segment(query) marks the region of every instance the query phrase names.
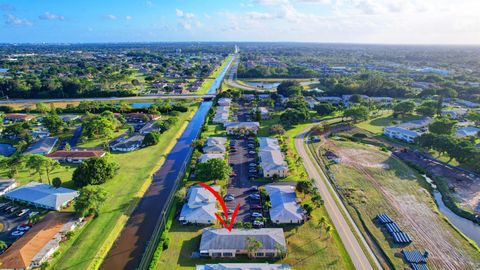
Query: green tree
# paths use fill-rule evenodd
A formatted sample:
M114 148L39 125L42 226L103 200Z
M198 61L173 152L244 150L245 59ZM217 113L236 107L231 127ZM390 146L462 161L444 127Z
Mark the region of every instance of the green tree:
M440 134L451 135L455 132L455 129L456 121L451 120L447 118L443 118L437 120L428 126L429 131L432 133L440 135Z
M146 134L142 143L142 146L146 147L158 144L158 143L160 139L160 133L155 131Z
M82 187L88 185L97 185L102 184L110 180L117 174L119 167L117 163L110 161L108 157L95 157L84 161L76 168L73 174L72 179L77 187Z
M49 114L43 118L43 123L45 126L49 131L50 132L55 134L60 132L65 125L64 121L56 114Z
M296 125L297 124L306 121L308 118L308 111L304 111L296 109L291 108L287 108L280 116L280 119L282 123L288 126Z
M272 125L269 129L269 133L272 135L280 135L285 134L286 131L285 131L284 127L280 124L276 124Z
M256 252L263 246L262 242L256 239L255 237L251 236L247 236L245 239L245 249L247 250L248 254L249 257L253 257Z
M312 181L308 180L302 180L298 182L297 181L296 190L302 193L309 193L311 192L313 188L313 184Z
M423 116L432 117L437 113L437 102L435 101L424 101L417 109L416 107L416 112L421 115Z
M75 200L74 208L77 213L82 216L93 215L99 215L99 210L108 197L108 193L102 188L97 186L85 186L79 190L79 196Z
M471 111L467 114L465 115L465 119L475 122L478 126L480 123L480 111L473 111L473 110Z
M62 187L61 186L62 182L60 178L58 177L56 177L52 179L52 185L56 188Z
M369 109L365 106L363 106L359 105L361 106L356 106L349 108L344 111L344 116L346 117L350 117L353 121L355 123L359 121L367 120L369 116Z
M216 181L219 180L226 180L231 172L231 168L226 161L222 159L214 158L202 163L198 163L195 173L195 175L198 181L204 182L212 180Z
M105 112L100 115L92 116L83 122L83 132L86 137L91 138L110 138L113 134L119 123L115 118L111 112Z
M314 209L314 206L310 203L306 202L308 203L304 203L303 206L304 210L305 210L308 217L310 217Z
M315 105L314 109L320 116L324 116L329 115L335 111L335 107L330 104L326 103L322 103Z
M300 95L303 88L299 82L298 81L286 80L288 81L284 81L277 86L277 94L284 95L282 96L288 97L296 95Z
M0 251L3 250L7 249L8 247L8 245L2 240L0 240Z
M405 101L397 104L393 107L394 115L395 116L399 116L397 115L404 116L410 114L414 111L415 107L416 106L414 102L410 101Z

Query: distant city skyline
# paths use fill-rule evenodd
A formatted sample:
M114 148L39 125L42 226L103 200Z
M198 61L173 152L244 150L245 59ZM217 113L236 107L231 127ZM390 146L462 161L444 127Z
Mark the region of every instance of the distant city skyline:
M468 0L449 1L442 0L266 0L219 1L205 0L178 1L148 0L127 1L123 0L84 1L24 0L0 0L0 43L76 43L121 42L218 41L275 41L345 43L402 44L480 44L480 1Z

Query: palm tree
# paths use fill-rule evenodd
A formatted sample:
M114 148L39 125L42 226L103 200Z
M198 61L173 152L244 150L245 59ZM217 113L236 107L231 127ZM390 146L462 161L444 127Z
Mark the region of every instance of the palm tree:
M245 245L246 249L248 252L248 256L251 258L253 254L263 246L261 242L254 237L247 236L245 240Z
M323 228L326 223L326 218L325 216L321 216L318 222L318 226L320 229Z
M8 246L5 241L0 240L0 250L5 250Z
M275 244L274 248L277 254L279 254L280 257L283 258L286 256L286 251L285 247L282 246L277 243L278 244Z
M333 227L329 224L328 224L325 229L325 230L327 234L327 235L329 239L333 231Z

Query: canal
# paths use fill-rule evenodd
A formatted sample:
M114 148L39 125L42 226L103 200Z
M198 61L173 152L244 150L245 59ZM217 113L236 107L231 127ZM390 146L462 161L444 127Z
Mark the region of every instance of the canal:
M181 178L182 178L193 151L192 144L197 137L204 123L206 117L212 105L212 101L204 101L200 106L164 162L160 169L155 173L151 184L137 205L127 222L120 235L116 240L103 262L101 268L106 270L115 269L137 269L149 243L158 232L156 230L158 224L163 222L165 216L168 211L168 203L175 191ZM232 62L233 56L215 80L208 92L210 94L215 94Z

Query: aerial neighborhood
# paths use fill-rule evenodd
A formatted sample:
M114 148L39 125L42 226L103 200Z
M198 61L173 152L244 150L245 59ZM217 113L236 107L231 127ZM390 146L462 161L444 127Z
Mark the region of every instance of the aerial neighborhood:
M372 269L480 269L480 62L478 49L457 47L281 43L175 42L171 43L20 45L0 44L0 91L5 96L0 103L0 269L180 269L213 270ZM176 19L193 28L200 16L177 8ZM134 20L112 15L104 18L112 22L125 23Z

